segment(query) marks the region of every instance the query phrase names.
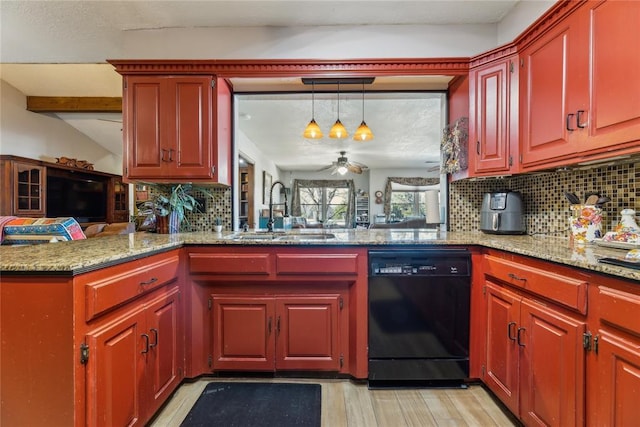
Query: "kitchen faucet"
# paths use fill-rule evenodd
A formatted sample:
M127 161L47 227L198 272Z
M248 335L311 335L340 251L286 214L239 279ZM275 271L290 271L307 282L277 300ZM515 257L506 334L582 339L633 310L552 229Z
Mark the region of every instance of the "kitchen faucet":
M280 184L284 190L286 188L284 184L280 181L275 181L272 185L270 189L269 196L269 219L267 223L267 232L273 232L274 219L273 214L273 190L276 184ZM287 196L286 191L284 191L284 217L288 217Z

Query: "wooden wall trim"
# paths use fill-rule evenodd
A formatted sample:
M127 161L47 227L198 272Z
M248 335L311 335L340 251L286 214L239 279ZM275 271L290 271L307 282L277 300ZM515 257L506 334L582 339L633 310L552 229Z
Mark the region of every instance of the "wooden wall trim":
M226 78L241 77L320 77L353 76L434 75L463 75L468 72L469 58L431 58L334 60L118 60L114 59L106 61L115 66L117 72L124 75L139 74L211 74Z
M122 112L122 97L54 97L32 96L27 96L27 110L33 112L41 113L50 112Z

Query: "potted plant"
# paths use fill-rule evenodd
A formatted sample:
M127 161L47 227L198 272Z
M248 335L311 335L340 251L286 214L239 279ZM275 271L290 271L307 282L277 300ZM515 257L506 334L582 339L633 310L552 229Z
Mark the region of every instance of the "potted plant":
M222 230L223 225L222 218L218 217L217 217L215 218L214 219L214 228L215 232L220 233Z
M201 204L193 197L192 192L196 189L212 197L214 196L206 189L188 184L151 184L153 190L151 199L143 204L140 210L142 214L154 214L156 218L156 231L159 233L175 233L179 232L183 222L188 222L185 215L187 211L192 211Z

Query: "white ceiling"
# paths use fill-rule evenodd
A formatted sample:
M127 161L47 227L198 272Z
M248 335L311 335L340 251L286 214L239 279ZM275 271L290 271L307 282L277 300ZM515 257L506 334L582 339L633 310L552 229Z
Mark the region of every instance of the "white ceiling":
M121 79L109 64L104 64L105 58L117 58L124 34L143 30L208 28L213 27L276 27L354 25L482 24L499 23L520 0L374 1L301 1L291 0L269 1L27 1L1 0L0 15L2 27L0 77L26 95L41 96L121 96ZM354 146L354 142L324 140L329 150L309 156L310 145L320 145L303 140L300 135L310 116L310 98L307 93L296 101L275 103L267 100L246 104L246 111L239 110L241 117L251 116L251 120L238 120L241 128L264 153L277 153L274 162L289 170L295 163L310 170L336 158L342 149L348 152L347 157L372 167L391 166L400 152L407 157L398 161L406 167L418 167L426 161L425 139L399 133L408 125L399 120L411 116L410 102L398 103L392 112L378 112L375 97L368 95L365 106L366 120L376 135L375 141ZM120 154L122 150L119 115L67 115L59 116L113 153ZM233 79L234 88L239 91L257 91L290 90L301 87L299 79ZM447 78L431 81L433 77L414 79L400 77L391 80L379 79L369 90L387 89L395 85L402 88L419 89L446 87ZM344 123L352 133L361 120L361 94L345 95L340 114ZM328 131L336 103L333 95L318 96L316 119ZM291 126L283 126L282 118L286 118ZM328 116L321 119L324 110ZM414 157L409 153L422 153Z

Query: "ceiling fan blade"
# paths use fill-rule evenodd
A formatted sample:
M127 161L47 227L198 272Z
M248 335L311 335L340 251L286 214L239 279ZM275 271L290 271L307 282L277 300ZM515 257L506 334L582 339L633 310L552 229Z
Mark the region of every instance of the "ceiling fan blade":
M351 172L356 174L360 174L363 172L363 168L357 165L352 164L348 164L347 167L347 169Z

